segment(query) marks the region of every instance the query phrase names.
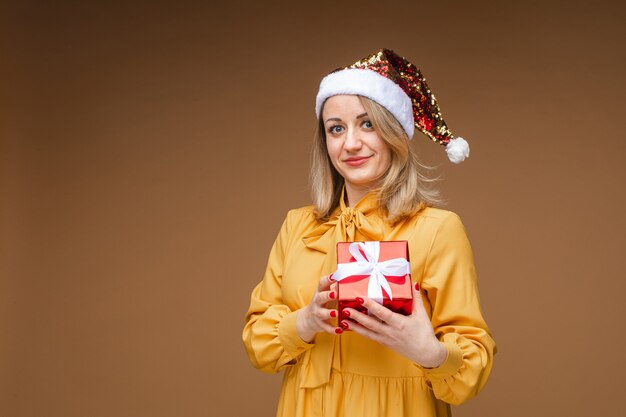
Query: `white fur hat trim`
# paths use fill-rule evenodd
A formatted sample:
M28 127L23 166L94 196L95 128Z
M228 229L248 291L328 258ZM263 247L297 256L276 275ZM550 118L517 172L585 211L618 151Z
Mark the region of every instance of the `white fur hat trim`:
M398 121L410 140L415 132L412 101L404 90L393 81L373 71L365 69L344 69L330 74L322 79L316 100L316 116L320 118L320 111L325 100L332 96L345 94L350 95L361 95L374 101L386 108Z

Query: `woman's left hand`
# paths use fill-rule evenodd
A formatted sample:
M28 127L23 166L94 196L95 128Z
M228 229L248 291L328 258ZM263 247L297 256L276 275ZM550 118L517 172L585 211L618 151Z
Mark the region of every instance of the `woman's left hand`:
M397 352L425 368L435 368L442 364L447 355L447 349L435 336L432 325L424 307L419 289L413 288L413 312L409 317L396 313L368 298L363 299L363 305L370 312L371 316L359 312L351 308L344 309L344 311L352 321L343 319L341 327L348 328Z

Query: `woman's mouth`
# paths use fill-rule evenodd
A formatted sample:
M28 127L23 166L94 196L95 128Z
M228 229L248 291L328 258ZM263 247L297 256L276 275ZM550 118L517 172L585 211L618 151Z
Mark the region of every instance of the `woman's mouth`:
M358 166L362 165L368 161L370 157L369 156L365 156L363 157L353 157L345 159L344 161L347 165L354 166Z

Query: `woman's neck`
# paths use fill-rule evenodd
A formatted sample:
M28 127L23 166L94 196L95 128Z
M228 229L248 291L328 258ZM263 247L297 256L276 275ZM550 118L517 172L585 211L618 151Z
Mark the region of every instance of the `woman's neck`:
M368 187L361 187L345 184L345 203L347 207L352 207L356 206L361 199L368 193L371 191Z

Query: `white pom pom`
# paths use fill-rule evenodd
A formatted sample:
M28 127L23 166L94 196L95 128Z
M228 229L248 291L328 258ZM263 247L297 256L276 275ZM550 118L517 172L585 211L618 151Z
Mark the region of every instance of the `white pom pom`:
M447 154L450 161L456 164L463 162L469 155L469 145L467 141L461 137L454 138L456 139L451 139L445 148Z

